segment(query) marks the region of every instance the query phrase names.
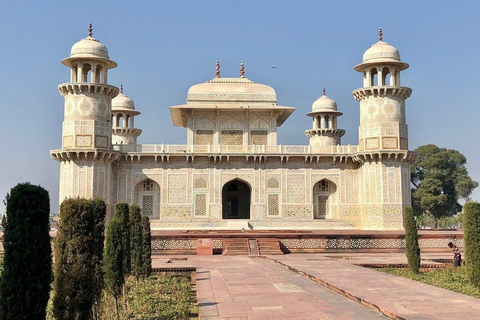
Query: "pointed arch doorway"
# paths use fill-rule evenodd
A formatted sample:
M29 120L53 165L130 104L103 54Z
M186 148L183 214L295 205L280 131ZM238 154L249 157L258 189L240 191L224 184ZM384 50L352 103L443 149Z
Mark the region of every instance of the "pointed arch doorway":
M232 180L224 185L222 192L222 219L250 219L250 213L251 191L249 185L239 180Z

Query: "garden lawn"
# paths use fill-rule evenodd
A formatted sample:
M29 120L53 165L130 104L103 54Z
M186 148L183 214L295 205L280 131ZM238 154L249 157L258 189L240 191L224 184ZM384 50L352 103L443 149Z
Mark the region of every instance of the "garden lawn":
M449 290L475 297L480 299L480 288L473 286L468 280L465 269L464 267L453 268L452 266L446 269L435 269L434 271L422 272L418 274L413 273L407 268L383 268L378 270L395 275L405 277L431 285Z

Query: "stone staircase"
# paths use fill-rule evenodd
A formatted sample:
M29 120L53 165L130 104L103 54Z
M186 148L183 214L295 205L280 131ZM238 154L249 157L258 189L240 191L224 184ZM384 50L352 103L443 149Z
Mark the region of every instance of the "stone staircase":
M232 238L228 239L224 239L223 242L223 250L222 254L225 255L249 255L249 252L248 239L242 238Z
M283 255L283 253L280 248L280 244L278 239L274 238L258 238L257 240L259 252L259 255Z

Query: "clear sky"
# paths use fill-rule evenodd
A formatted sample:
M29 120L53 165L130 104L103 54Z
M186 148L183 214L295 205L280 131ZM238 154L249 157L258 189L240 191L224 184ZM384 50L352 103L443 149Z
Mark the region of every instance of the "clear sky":
M402 84L413 88L413 94L407 101L407 122L409 126L410 150L427 143L458 150L467 156L469 173L480 182L480 108L479 104L480 66L480 1L468 1L200 1L33 1L15 0L0 3L0 108L1 112L0 131L0 199L17 183L26 181L44 186L50 192L52 212L58 212L59 163L50 158L49 150L60 148L64 99L57 92L57 85L69 80L69 69L59 62L68 56L72 45L87 35L88 22L92 20L95 37L108 47L110 57L120 65L109 73L109 83L118 86L123 82L126 94L135 101L136 108L143 113L135 121L135 125L143 130L138 143L186 144L185 128L173 128L168 107L184 103L189 86L214 78L216 58L220 58L222 77L237 77L240 61L244 59L247 78L273 87L276 91L279 104L297 107L296 111L279 130L279 144L309 144L303 132L311 127L311 120L306 115L312 104L321 94L321 86L325 83L328 96L337 101L339 110L345 113L338 121L339 128L347 129L342 144L358 144L359 106L350 93L362 85L362 76L352 68L361 61L363 52L378 40L378 27L382 25L385 40L399 49L402 60L410 63L410 68L402 73ZM476 190L472 198L480 201L480 190Z

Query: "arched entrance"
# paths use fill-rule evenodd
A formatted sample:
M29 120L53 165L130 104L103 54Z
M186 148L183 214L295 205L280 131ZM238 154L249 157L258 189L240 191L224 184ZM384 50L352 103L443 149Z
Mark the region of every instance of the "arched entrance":
M251 191L249 186L245 183L239 180L234 180L225 184L222 190L222 219L250 219L250 211Z
M135 188L135 203L139 205L142 210L142 214L148 215L151 219L158 219L160 211L160 188L158 184L154 181L150 179L146 179L138 183Z
M332 217L331 210L333 200L332 199L334 194L336 190L336 186L334 182L324 179L315 184L313 188L314 217L314 219L324 219Z

